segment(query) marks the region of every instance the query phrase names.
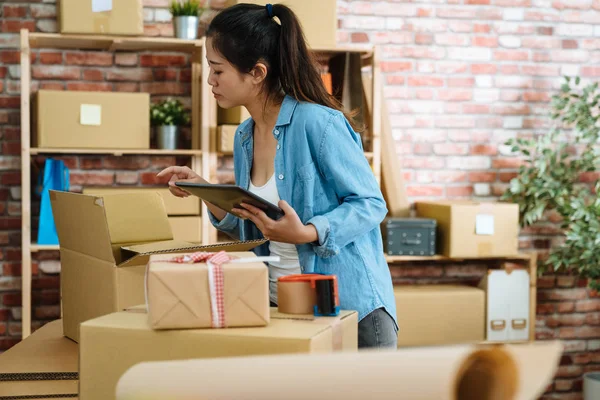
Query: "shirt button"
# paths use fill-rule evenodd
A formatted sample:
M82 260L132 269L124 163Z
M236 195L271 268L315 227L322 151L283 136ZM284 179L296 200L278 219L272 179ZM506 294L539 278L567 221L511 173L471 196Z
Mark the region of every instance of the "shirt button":
M277 177L281 180L285 179L284 178L284 175L282 174L281 174Z
M276 148L277 148L278 150L282 147L278 144Z
M272 132L276 135L279 135L279 130L276 129Z

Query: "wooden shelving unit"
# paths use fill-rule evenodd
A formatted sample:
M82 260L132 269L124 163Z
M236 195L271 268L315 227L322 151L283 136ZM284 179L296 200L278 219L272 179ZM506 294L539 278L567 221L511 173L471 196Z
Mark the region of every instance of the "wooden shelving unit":
M392 256L386 255L386 259L390 267L396 267L401 268L402 264L415 263L425 263L437 264L457 262L511 262L517 264L522 264L526 266L528 270L530 278L529 299L529 341L535 341L535 328L537 301L536 293L537 287L537 253L521 253L513 256L503 257L488 257L466 258L452 258L439 255L429 256ZM488 341L483 343L525 343L522 341L492 342Z
M37 244L31 241L31 156L40 155L142 155L157 156L162 155L189 156L191 160L191 168L205 179L212 182L215 178L218 158L224 155L216 152L217 106L207 83L209 68L205 55L204 39L196 40L183 40L172 38L99 36L93 35L67 35L51 33L31 33L27 30L21 30L20 46L21 58L21 123L22 225L22 319L23 339L31 334L31 256L34 252L59 250L59 246ZM30 53L32 49L63 49L107 51L180 52L190 54L192 77L191 85L192 111L192 148L176 150L142 149L82 149L60 148L32 148L30 119L31 75ZM381 97L378 61L376 48L372 46L350 46L331 49L325 48L316 48L312 50L318 61L323 62L335 56L346 53L360 54L362 68L369 69L372 77L367 86L371 92L373 100L368 121L370 138L372 145L365 155L372 165L377 181L381 180L380 130L381 122L380 105ZM201 233L203 244L217 243L217 232L210 223L206 206L202 204L201 216L202 220Z

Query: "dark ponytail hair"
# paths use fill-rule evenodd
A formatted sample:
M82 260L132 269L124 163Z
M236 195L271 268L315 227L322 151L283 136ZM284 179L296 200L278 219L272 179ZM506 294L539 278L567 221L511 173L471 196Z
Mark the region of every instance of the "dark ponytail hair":
M212 39L213 48L242 73L249 73L259 61L265 63L268 70L264 88L267 92L269 100L281 98L284 93L298 100L318 104L343 112L355 131L360 132L363 128L358 126L353 119L354 113L344 112L342 105L336 98L328 93L321 78L316 60L308 49L302 28L296 16L291 9L284 5L274 4L270 7L241 3L225 9L215 16L207 29L206 36ZM280 24L275 21L273 17L278 17Z

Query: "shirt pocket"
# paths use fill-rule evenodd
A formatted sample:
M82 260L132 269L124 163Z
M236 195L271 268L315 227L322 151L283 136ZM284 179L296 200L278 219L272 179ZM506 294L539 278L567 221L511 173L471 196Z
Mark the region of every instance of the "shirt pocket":
M322 197L324 194L321 181L318 172L314 163L312 162L297 169L296 174L296 184L293 193L294 204L297 204L297 213L304 224L315 215L315 208L318 197Z

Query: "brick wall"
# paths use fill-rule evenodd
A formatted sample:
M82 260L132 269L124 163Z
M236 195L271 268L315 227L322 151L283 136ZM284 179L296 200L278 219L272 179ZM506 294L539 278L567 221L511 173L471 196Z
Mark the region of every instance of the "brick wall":
M600 0L466 0L338 1L339 21L338 42L343 43L374 43L380 45L386 97L411 200L440 197L494 199L503 192L520 164L502 144L509 137L547 132L546 112L550 97L559 86L560 76L580 74L588 80L600 77ZM0 2L0 142L3 150L0 159L0 257L0 352L18 341L20 334L20 237L19 78L18 29L23 28L46 32L57 32L55 3L51 1L7 1ZM34 87L84 90L150 91L155 99L168 95L177 95L189 105L190 75L186 57L176 53L157 57L149 54L37 51L32 55ZM561 338L568 345L557 377L545 399L579 399L582 372L600 369L600 300L576 278L567 276L545 276L539 280L537 339ZM169 157L130 157L64 157L72 173L72 186L77 191L84 185L132 184L155 185L154 174L163 166L186 161ZM34 328L58 316L58 276L49 272L58 254L51 251L34 254ZM392 273L396 282L476 282L487 266L476 264L394 266ZM524 251L540 250L542 257L555 242L558 231L551 219L523 232L520 244ZM166 8L168 0L145 0L146 35L172 35ZM220 172L222 179L230 179L231 160L225 160ZM212 1L212 6L217 10L225 1ZM34 166L41 166L42 159L34 158ZM203 17L207 21L215 11Z

